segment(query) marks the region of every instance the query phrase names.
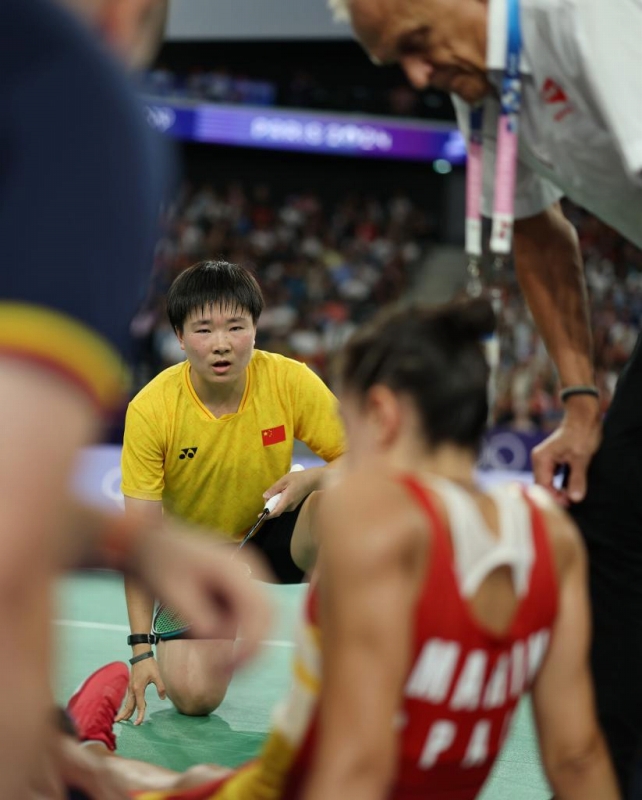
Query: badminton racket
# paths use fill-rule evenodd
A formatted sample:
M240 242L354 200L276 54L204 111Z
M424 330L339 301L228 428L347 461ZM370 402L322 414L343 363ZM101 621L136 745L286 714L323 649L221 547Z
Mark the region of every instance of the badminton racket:
M250 529L239 544L235 556L258 531L263 524L268 515L273 512L281 499L282 493L278 493L267 501L257 521ZM290 470L290 472L299 472L304 470L303 466L299 464L294 464Z
M152 634L155 638L157 642L162 641L179 638L190 629L190 624L186 622L175 612L166 605L161 603L157 608L152 623Z
M175 612L161 602L157 608L152 621L152 633L157 642L179 638L189 631L190 625ZM238 552L258 531L263 524L266 518L276 507L283 493L279 493L267 501L257 521L246 534L231 557L234 558ZM294 464L289 472L296 472L303 471L304 467L299 464Z

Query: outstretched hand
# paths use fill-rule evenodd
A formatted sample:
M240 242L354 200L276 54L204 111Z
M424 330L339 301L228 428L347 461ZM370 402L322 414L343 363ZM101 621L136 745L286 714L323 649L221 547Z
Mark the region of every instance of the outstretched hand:
M532 459L535 482L549 489L561 505L567 507L584 499L587 486L587 472L591 459L601 444L602 428L601 421L598 414L581 415L568 410L559 428L532 451ZM564 487L556 488L554 484L554 477L560 468L566 468L568 472Z
M121 711L115 718L115 722L130 720L136 710L137 714L133 725L139 726L143 721L146 709L145 693L148 685L154 684L160 699L166 699L166 692L158 664L154 657L136 663L131 667L128 691L126 701Z
M233 668L245 662L256 652L269 626L271 616L269 604L257 581L249 579L247 563L231 560L229 546L206 537L188 534L166 522L163 529L152 528L138 543L135 573L160 600L172 608L178 615L190 620L193 637L210 639L227 638L229 631L239 629L244 637L237 641L234 655ZM247 552L243 559L249 562L253 578L268 579L268 575L259 558ZM148 659L135 666L147 664L154 660Z

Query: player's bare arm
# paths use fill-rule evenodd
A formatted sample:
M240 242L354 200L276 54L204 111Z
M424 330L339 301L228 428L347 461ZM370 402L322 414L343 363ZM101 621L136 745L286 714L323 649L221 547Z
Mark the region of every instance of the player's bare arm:
M146 658L145 653L153 652L151 644L142 642L132 645L132 659L143 658L131 666L129 690L125 704L116 721L130 720L136 711L134 725L143 723L146 709L145 692L150 683L155 685L159 698L165 699L166 691L155 657ZM150 633L155 601L151 592L134 576L126 575L124 579L125 596L131 633ZM126 513L139 515L148 520L151 524L161 526L163 515L161 501L150 501L125 497L125 505Z
M323 543L320 553L320 576L321 617L324 638L319 740L316 760L304 796L306 800L320 800L327 797L372 800L385 797L395 773L395 720L410 655L412 608L425 564L426 535L424 522L410 503L404 490L389 479L373 473L366 482L346 479L340 486L327 492L320 505L319 522Z
M514 235L515 266L520 284L539 331L558 370L562 386L589 386L595 384L587 293L581 256L575 231L564 216L559 203L534 216L516 221ZM598 403L594 397L584 394L571 397L565 403L565 417L559 429L534 451L533 458L536 481L551 489L556 467L568 463L570 474L567 489L558 496L562 502L577 501L584 496L586 484L586 469L601 440L601 423Z
M0 444L5 457L0 466L0 506L3 512L0 527L0 612L4 621L3 642L7 656L0 665L0 681L3 688L0 709L4 720L12 720L0 731L0 797L19 797L38 758L38 748L45 738L49 704L51 604L52 582L63 554L69 508L67 488L78 448L91 440L96 433L97 415L89 399L72 384L60 379L51 372L11 358L0 358ZM43 396L46 400L47 414L42 413Z
M558 800L615 800L620 797L615 776L595 713L593 685L589 667L590 620L587 587L586 555L578 532L570 519L560 510L549 505L546 514L554 549L559 581L559 609L548 654L533 689L533 703L535 719L539 735L544 768Z

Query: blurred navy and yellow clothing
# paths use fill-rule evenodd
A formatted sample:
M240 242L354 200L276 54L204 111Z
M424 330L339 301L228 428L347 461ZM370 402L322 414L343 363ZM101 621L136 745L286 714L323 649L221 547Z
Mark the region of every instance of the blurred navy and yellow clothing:
M150 270L161 192L166 176L162 146L148 125L126 75L79 21L47 0L2 0L0 7L0 80L3 110L0 119L0 354L31 360L72 380L102 404L111 404L124 375L117 356L128 358L130 321L141 302Z

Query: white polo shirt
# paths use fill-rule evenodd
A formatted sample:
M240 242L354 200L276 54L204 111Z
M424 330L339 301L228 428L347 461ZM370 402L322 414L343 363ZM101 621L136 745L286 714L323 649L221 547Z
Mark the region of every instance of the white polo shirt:
M521 0L523 96L519 133L519 160L515 209L517 218L532 216L565 195L606 222L636 244L642 247L642 0ZM489 0L487 62L491 81L499 88L506 55L507 0ZM496 133L499 102L494 96L485 100L484 129L484 181L482 211L486 216L492 213ZM466 135L469 127L469 105L454 96L459 125Z

